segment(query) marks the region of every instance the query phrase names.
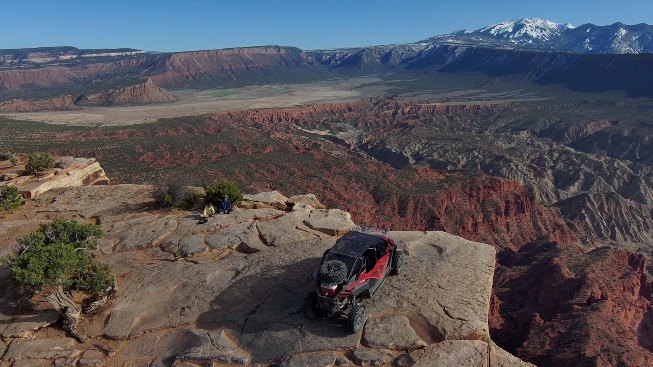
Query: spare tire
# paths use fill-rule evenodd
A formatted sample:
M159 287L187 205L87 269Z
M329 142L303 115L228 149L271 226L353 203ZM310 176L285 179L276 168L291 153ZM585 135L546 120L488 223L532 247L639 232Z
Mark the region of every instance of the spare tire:
M347 267L345 263L339 260L328 260L322 264L319 270L319 278L321 282L332 284L338 284L343 282L346 280L348 271Z

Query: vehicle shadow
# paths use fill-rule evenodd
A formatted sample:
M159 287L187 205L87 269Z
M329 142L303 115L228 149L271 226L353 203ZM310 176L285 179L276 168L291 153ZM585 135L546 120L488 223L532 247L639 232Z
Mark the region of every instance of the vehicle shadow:
M311 320L304 317L303 312L304 299L309 290L308 279L319 264L321 258L308 258L292 264L261 266L260 271L236 280L215 297L209 311L201 315L197 321L198 327L208 330L226 329L235 334L242 348L250 352L253 362L274 360L287 355L303 352L322 350L331 350L343 348L354 348L360 336L349 333L344 318L318 318Z

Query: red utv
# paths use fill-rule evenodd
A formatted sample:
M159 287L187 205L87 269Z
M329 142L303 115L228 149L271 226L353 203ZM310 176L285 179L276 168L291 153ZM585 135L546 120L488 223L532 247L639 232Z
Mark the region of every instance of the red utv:
M310 278L311 291L306 297L304 305L304 313L307 318L313 318L320 314L328 316L347 314L348 326L351 332L358 332L362 327L365 321L365 308L358 302L364 298L369 298L376 293L386 276L390 274L394 275L398 274L402 264L402 254L393 240L385 236L356 232L349 232L337 241L333 247L324 253L319 267Z

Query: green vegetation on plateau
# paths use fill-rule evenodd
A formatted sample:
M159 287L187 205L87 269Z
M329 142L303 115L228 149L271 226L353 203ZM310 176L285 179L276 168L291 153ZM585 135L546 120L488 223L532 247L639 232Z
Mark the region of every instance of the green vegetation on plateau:
M18 249L15 255L4 258L10 268L12 285L22 294L29 295L49 287L56 287L60 286L65 290L75 290L90 293L99 292L111 287L114 281L110 266L96 262L91 253L98 246L98 239L103 233L99 226L91 224L82 224L72 220L56 219L49 223L40 225L37 230L18 239Z
M17 188L18 187L8 185L6 186L0 186L0 213L5 212L10 212L20 207L23 203L23 199Z

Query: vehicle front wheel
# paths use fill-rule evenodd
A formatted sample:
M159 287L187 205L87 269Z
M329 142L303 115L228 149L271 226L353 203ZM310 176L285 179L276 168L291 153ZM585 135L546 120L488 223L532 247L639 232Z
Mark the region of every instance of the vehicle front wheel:
M352 307L349 313L348 320L348 327L352 333L356 333L361 330L365 322L366 314L365 308L362 306L357 304Z
M318 298L316 292L311 292L306 295L303 306L303 312L305 317L309 319L315 319L318 314Z
M392 266L391 275L398 275L403 264L403 253L399 251L397 251L392 261Z

